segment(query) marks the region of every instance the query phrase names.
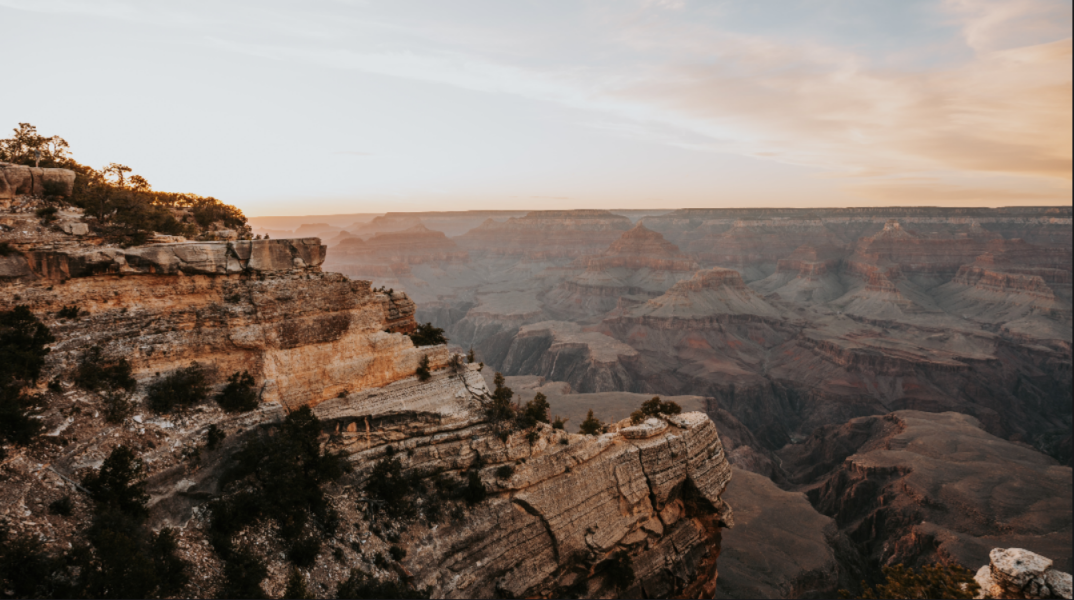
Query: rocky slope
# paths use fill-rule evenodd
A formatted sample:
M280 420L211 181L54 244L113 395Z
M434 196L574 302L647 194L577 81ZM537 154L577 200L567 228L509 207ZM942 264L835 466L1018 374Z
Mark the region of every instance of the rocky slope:
M998 546L1019 546L1051 557L1061 570L1071 570L1071 468L1025 446L1003 441L983 431L975 418L956 413L930 413L899 411L888 415L856 418L843 425L820 428L804 443L786 447L779 453L791 479L801 484L817 511L830 516L873 564L926 564L939 560L951 560L973 569L987 561L990 550Z
M437 597L549 596L570 585L587 597L713 595L721 528L731 525L730 507L720 498L732 475L714 425L702 412L687 413L633 429L623 422L599 437L573 434L544 425L500 437L485 417L490 394L475 364L448 370L445 346L415 347L404 333L415 327L413 303L402 293L373 292L369 283L322 271L323 248L316 239L197 243L164 243L121 249L48 229L35 241L36 224L26 213L0 215L27 233L5 260L20 267L1 278L0 311L25 304L49 326L56 338L39 387L46 433L29 447L9 447L1 466L2 517L15 535L41 536L48 547L63 548L77 537L77 521L85 519L91 504L71 482L95 468L120 443L138 450L148 469L151 525L177 527L179 554L194 564L190 596L214 596L223 578L223 564L209 546L207 501L223 492L219 478L244 440L278 424L290 409L311 405L322 426L321 444L344 454L354 470L327 488L329 501L342 522L323 543L327 549L304 572L318 598L330 595L352 566L389 580L402 573ZM488 498L477 502L448 501L449 521L391 522L375 516L358 495L376 464L390 457L399 458L406 473L460 479L473 472ZM209 403L184 413L156 414L142 404L146 385L193 362L203 366L216 390L229 374L245 369L254 377L261 401L254 411L230 415ZM104 420L104 398L71 385L73 366L95 345L106 359L127 358L139 385L133 413L115 425ZM267 526L243 530L242 538L269 562L265 591L278 596L290 571L278 538ZM624 591L608 573L609 558L629 555L635 578ZM68 493L74 498L74 517L50 514L46 505ZM424 383L414 375L421 357L429 357L433 375ZM204 443L210 427L227 436L217 448ZM55 312L72 303L85 313L61 320ZM407 552L389 564L382 558L393 544Z

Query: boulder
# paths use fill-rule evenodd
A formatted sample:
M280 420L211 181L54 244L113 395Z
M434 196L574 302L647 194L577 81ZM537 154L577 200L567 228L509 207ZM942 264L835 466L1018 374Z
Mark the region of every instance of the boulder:
M63 195L71 195L75 179L75 172L67 169L47 168L39 168L0 162L0 200L10 200L20 195L33 195L43 193L46 182L57 182L63 185Z
M981 567L974 577L981 588L976 597L1033 599L1072 598L1071 575L1054 569L1052 560L1030 551L1019 548L994 548L989 555L990 563Z

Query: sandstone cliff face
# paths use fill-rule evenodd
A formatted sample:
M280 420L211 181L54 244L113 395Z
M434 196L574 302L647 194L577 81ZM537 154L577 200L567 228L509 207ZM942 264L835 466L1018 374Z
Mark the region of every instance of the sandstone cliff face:
M136 412L118 426L104 422L101 397L63 383L64 391L38 390L48 397L45 442L16 450L2 464L3 515L18 534L41 535L58 547L74 540L74 523L46 512L48 502L71 492L77 516L86 514L89 502L67 483L95 466L119 443L135 447L148 467L152 525L179 526L179 552L196 566L191 596L213 596L223 567L208 545L206 501L220 493L219 480L229 456L252 431L277 424L292 408L312 406L324 429L324 444L347 455L355 470L329 487L329 500L344 521L328 544L338 547L339 560L325 552L308 571L312 583L331 591L352 565L380 576L394 576L373 560L395 543L408 551L400 567L437 597L548 596L563 585L580 584L588 597L613 597L620 593L603 571L606 559L620 551L630 555L637 581L624 593L637 596L712 595L721 528L732 525L730 507L720 498L732 474L713 424L703 413L683 413L639 434L620 424L602 436L582 436L538 425L534 437L519 431L501 440L485 420L489 392L475 364L458 372L445 369L448 353L444 346L415 348L404 332L414 328L414 305L404 293L373 292L370 283L320 271L321 246L317 240L274 240L248 243L159 244L122 250L75 243L39 247L28 241L18 247L29 274L0 279L0 311L23 303L48 324L56 338L41 381L66 380L86 350L99 345L105 357L127 358L143 391L154 377L198 361L218 387L230 373L249 370L260 388L260 408L233 416L210 404L178 416L149 414L136 394ZM456 477L475 468L490 497L470 507L460 501L450 523L392 525L392 542L351 494L362 487L376 462L390 455L401 457L406 471ZM278 596L289 571L277 538L261 527L242 533L270 561L266 591ZM227 434L221 447L207 450L203 441L210 425ZM433 377L425 383L413 375L422 355L430 358ZM77 319L60 320L52 315L71 303L86 312Z
M75 172L66 169L50 168L39 168L0 162L0 209L6 209L14 198L21 195L38 195L44 192L47 184L52 183L58 185L65 195L70 195L75 179Z
M441 392L434 400L407 399L405 406L418 418L378 429L373 439L361 429L367 415L375 424L380 414L395 415L399 409L382 402L381 412L353 400L324 402L317 410L345 430L343 444L351 444L354 464L362 470L384 455L386 441L408 450L408 467L465 468L479 455L490 464L481 473L493 499L473 508L464 521L433 529L417 527L407 533L410 548L403 565L439 597L488 597L506 593L518 596L546 595L568 575L571 559L595 560L621 549L630 552L639 582L627 594L661 596L713 584L718 526L730 524L730 509L719 497L730 478L730 469L720 450L715 429L705 415L692 413L673 418L660 436L634 440L616 432L597 437L566 434L546 426L532 445L521 432L500 443L478 415L487 389L473 369L461 380L448 378L438 383L451 389L449 402ZM588 597L615 596L614 588L597 575L586 582ZM506 479L494 475L502 464L514 464L514 473Z

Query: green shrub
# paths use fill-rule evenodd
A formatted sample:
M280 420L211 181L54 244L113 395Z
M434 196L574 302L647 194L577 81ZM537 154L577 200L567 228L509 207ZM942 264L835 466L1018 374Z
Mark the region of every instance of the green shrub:
M76 546L64 561L72 567L73 581L67 597L112 598L158 598L179 595L189 580L189 565L176 554L178 547L174 531L166 527L155 535L145 526L142 518L108 505L98 505L91 525L84 534L90 546Z
M0 384L0 442L6 442L23 445L30 444L43 428L40 421L32 417L41 411L34 407L40 399L23 393L16 384L9 383L5 385Z
M457 376L461 376L465 372L466 364L461 354L452 353L449 358L448 363L448 367L453 374Z
M77 162L69 156L69 144L59 136L45 137L37 133L36 128L29 123L20 123L12 138L0 140L0 160L26 165L35 165L34 150L41 150L41 167L70 169L77 175L68 202L83 208L94 230L110 242L131 245L145 242L150 232L191 237L217 223L232 229L245 227L247 220L241 211L214 198L190 194L153 191L149 183L140 175L132 175L129 167L114 163L99 171ZM47 198L54 199L68 195L65 184L49 181L44 183L44 193ZM189 208L193 219L191 223L181 222L173 213L173 208Z
M400 459L390 456L376 463L364 487L366 494L377 509L381 510L392 519L409 519L415 516L417 510L412 497L417 490L419 483L415 477L404 475Z
M939 598L962 599L974 598L981 588L973 578L973 573L960 565L954 564L949 565L935 564L923 566L920 571L900 565L882 567L885 580L874 588L869 588L863 580L862 585L864 591L860 598L869 599L924 599ZM850 594L845 590L840 590L840 597L849 598Z
M422 357L416 370L416 375L421 382L427 381L431 378L430 363L428 356L426 355Z
M218 551L227 559L231 552L231 536L244 527L264 519L275 522L278 534L286 541L291 542L299 539L312 526L330 534L338 524L338 518L326 499L322 487L325 482L337 479L350 469L349 465L341 455L322 450L320 445L321 425L308 406L288 414L275 432L266 431L256 432L233 457L221 480L224 490L240 489L210 503L211 538Z
M123 389L115 389L102 392L103 404L103 413L107 422L115 424L122 423L134 411L134 404L131 398L131 394Z
M48 328L32 314L27 305L17 305L14 309L0 312L0 354L3 358L0 362L0 386L14 381L35 382L39 376L49 350L47 345L55 341Z
M307 587L304 574L296 568L292 568L285 590L282 597L291 600L312 600L314 597Z
M557 415L553 421L552 424L553 429L564 430L567 419L564 419Z
M181 595L188 581L188 564L177 555L178 548L174 531L166 527L155 535L145 525L147 495L144 491L144 482L136 480L140 472L140 462L128 448L119 445L106 459L100 470L83 478L82 485L95 502L94 515L90 525L83 531L85 541L54 557L43 552L38 544L24 540L0 540L0 591L20 597L123 598L157 598ZM51 503L49 510L55 514L70 515L71 503L69 496ZM0 538L6 538L5 532L0 529Z
M505 439L510 430L511 426L517 415L515 407L512 402L513 390L504 385L505 380L501 373L497 372L494 378L494 388L491 402L485 409L486 416L492 425L494 430L500 435L501 439Z
M35 215L45 223L50 223L56 220L58 211L57 207L53 206L45 206L35 210Z
M143 471L143 465L131 449L121 444L113 449L98 471L86 475L82 480L81 485L89 494L91 498L101 505L113 507L129 515L141 518L148 515L147 507L148 495L145 489L146 484L144 480L139 479Z
M61 181L53 180L45 180L42 185L44 198L51 200L56 200L67 196L67 185Z
M630 556L626 551L620 550L615 553L601 565L598 565L598 571L603 567L606 579L610 585L620 592L625 591L635 580L635 573L633 569L632 560Z
M0 592L4 597L23 598L63 597L55 590L53 574L60 566L59 562L45 550L42 543L34 536L22 535L12 538L6 526L0 526Z
M468 504L472 505L482 502L487 496L487 491L480 478L479 473L475 470L470 470L467 476L467 484L462 491L461 496Z
M67 305L57 311L56 316L61 319L78 319L81 313L80 309L75 305Z
M224 432L220 430L216 424L211 424L207 430L206 434L207 446L210 450L214 450L226 436Z
M580 433L587 435L598 435L604 432L604 426L599 419L595 417L592 409L589 409L585 420L580 425Z
M549 414L550 406L545 395L542 393L538 392L533 399L527 402L524 406L519 417L519 425L523 428L534 427L538 422L549 423Z
M220 598L264 598L268 597L261 585L268 573L265 559L247 547L243 547L235 551L231 552L224 565L224 583L220 592Z
M62 516L70 516L73 509L73 503L69 495L65 495L49 504L48 509L49 513L52 514Z
M306 535L290 542L287 551L287 557L295 566L302 567L309 567L313 564L321 550L321 540L313 535Z
M215 397L216 402L227 412L245 412L257 408L259 402L254 379L246 370L241 373L237 372L229 376L227 385Z
M124 357L117 360L108 360L104 358L102 349L98 346L94 346L84 353L76 370L73 380L76 385L89 391L116 391L122 389L132 393L137 387L137 383L132 374L132 369L128 361Z
M631 413L631 423L635 425L639 424L649 417L654 417L676 415L681 413L681 407L676 403L672 401L663 402L657 395L652 398L644 402L638 410Z
M147 391L146 400L147 406L152 410L159 413L167 413L174 409L185 410L206 400L209 390L206 373L202 367L195 362L188 367L159 378L150 385Z
M430 322L418 326L415 331L409 334L409 336L415 346L422 346L446 344L448 340L444 335L444 329L434 327Z
M418 599L430 597L430 590L425 588L415 588L398 580L381 581L373 578L366 573L357 569L352 569L348 578L337 586L336 593L336 598L345 599Z

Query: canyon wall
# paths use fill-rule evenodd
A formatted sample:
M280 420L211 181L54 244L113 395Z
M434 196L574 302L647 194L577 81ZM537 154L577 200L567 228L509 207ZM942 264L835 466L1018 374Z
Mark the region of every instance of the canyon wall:
M492 399L476 364L447 369L449 352L444 345L415 347L406 333L414 329L414 303L402 292L373 291L370 283L320 271L325 252L318 239L164 243L126 248L109 247L93 236L76 236L44 226L27 213L0 214L16 236L0 279L0 311L26 305L56 336L37 388L45 433L31 446L9 446L0 469L0 517L15 535L40 536L51 549L79 541L75 523L88 519L91 503L72 482L96 468L121 443L138 452L147 470L151 526L177 528L178 553L192 564L190 596L214 596L222 583L224 566L209 544L209 501L225 492L220 482L232 456L258 431L274 429L291 410L309 405L320 420L324 448L342 453L354 470L325 490L341 524L322 541L327 549L305 571L318 595L330 594L354 566L381 578L404 578L438 597L550 596L570 586L587 597L713 595L722 528L732 525L731 508L721 497L732 475L715 427L704 413L692 412L647 422L643 428L617 422L601 435L572 434L544 423L503 436L488 421L486 410ZM394 456L414 476L464 479L472 472L488 497L478 502L447 501L448 522L379 520L353 492L363 488L375 466ZM250 413L225 413L211 402L179 413L157 414L144 405L144 392L152 382L196 361L217 391L229 375L247 370L254 378L260 402ZM71 384L76 365L96 346L105 361L127 359L139 384L132 413L117 423L105 421L105 397ZM269 573L263 588L274 597L282 593L289 570L279 538L266 526L243 531L242 542L266 558ZM635 577L625 589L607 573L609 559L627 555ZM64 495L73 497L72 519L48 512L47 505ZM423 357L433 372L425 382L415 374ZM406 550L392 565L382 562L393 546ZM210 429L225 440L218 446L204 443ZM58 317L61 308L78 307L78 316Z

